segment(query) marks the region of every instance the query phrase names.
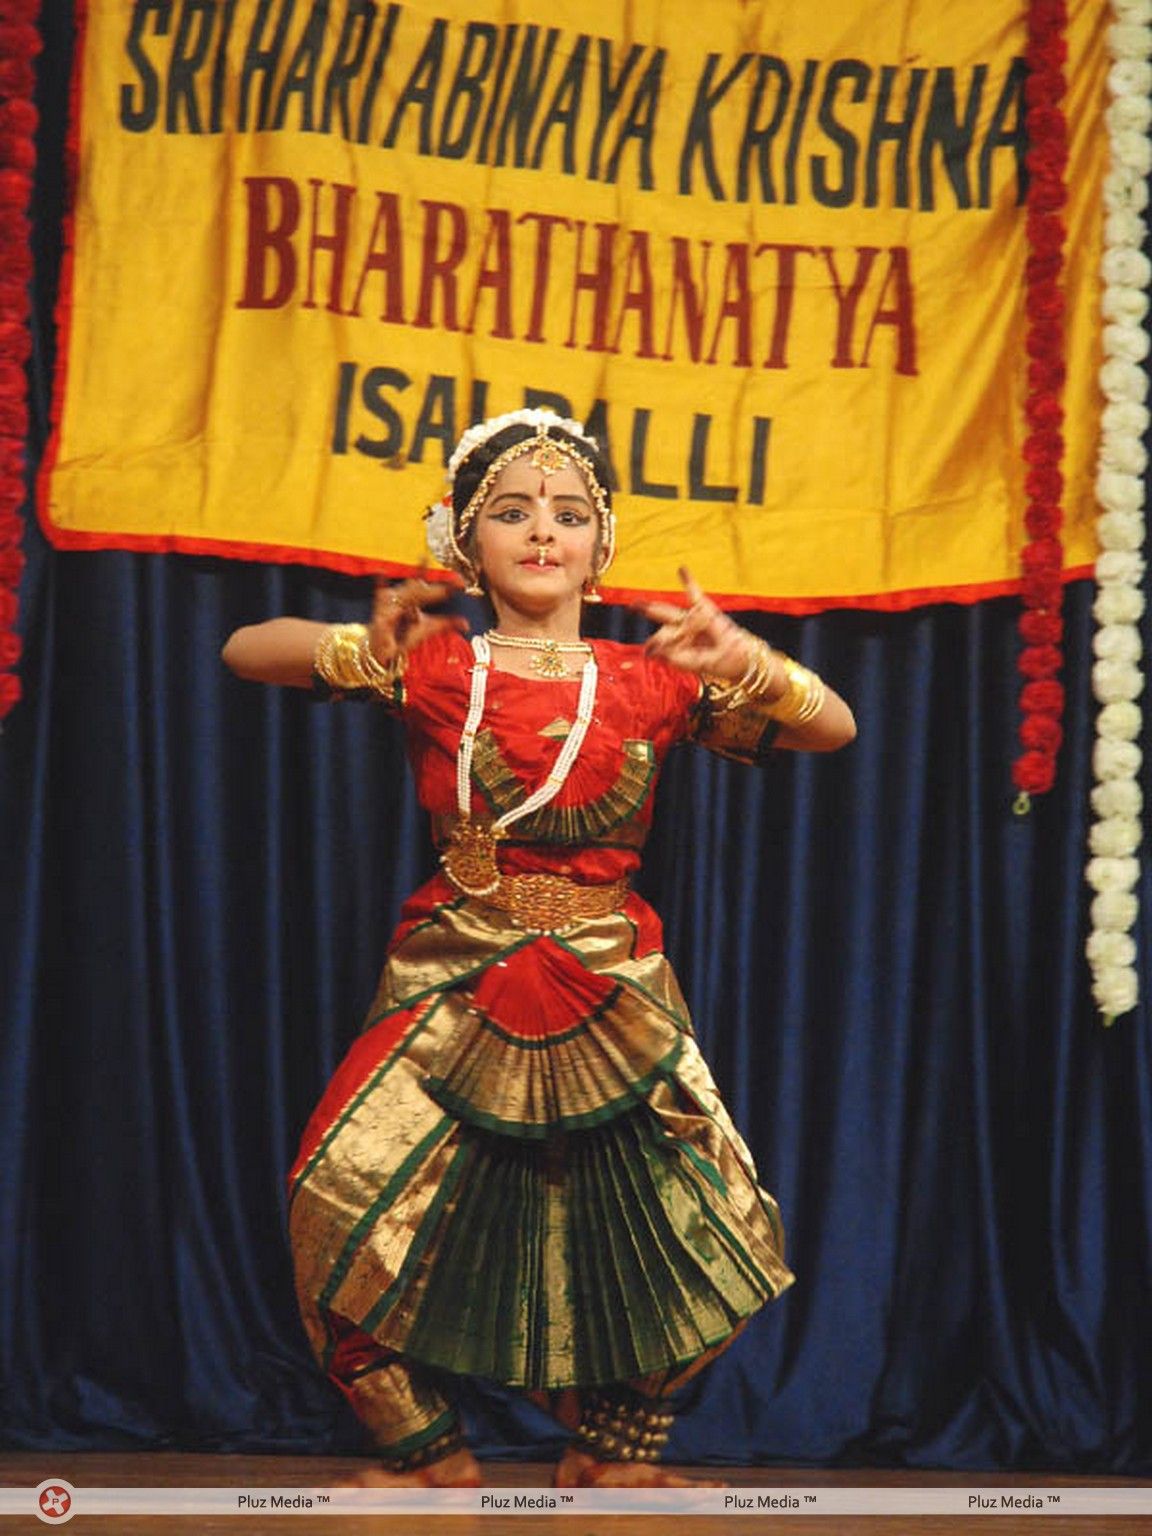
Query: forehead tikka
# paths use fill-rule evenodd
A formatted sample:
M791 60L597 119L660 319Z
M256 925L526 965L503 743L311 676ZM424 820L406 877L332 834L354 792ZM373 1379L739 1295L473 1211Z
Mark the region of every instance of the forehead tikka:
M598 570L603 573L613 558L615 542L615 520L591 460L567 445L559 442L540 431L536 436L525 439L505 450L489 465L472 496L454 523L450 536L453 552L464 567L468 568L470 563L462 548L477 514L486 500L497 477L508 464L529 454L533 467L539 469L544 478L566 467L574 467L580 471L588 487L599 517L602 550Z
M571 461L561 448L551 439L545 438L532 452L530 462L534 468L538 468L545 479L552 474L568 466Z

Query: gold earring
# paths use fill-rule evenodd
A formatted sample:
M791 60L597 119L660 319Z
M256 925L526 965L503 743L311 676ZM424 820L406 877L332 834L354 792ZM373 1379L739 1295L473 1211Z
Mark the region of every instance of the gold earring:
M604 601L598 589L596 575L592 575L585 580L582 589L582 601L591 604L599 604Z

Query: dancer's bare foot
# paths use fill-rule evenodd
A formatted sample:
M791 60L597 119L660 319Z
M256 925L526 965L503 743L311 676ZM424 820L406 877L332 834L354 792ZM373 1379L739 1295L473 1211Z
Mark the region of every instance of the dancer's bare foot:
M423 1467L406 1472L394 1472L381 1467L369 1467L351 1479L335 1484L340 1487L482 1487L480 1466L470 1451L464 1448Z
M554 1487L726 1487L726 1483L720 1480L687 1477L660 1463L623 1461L601 1461L574 1447L569 1447L557 1467L553 1482Z

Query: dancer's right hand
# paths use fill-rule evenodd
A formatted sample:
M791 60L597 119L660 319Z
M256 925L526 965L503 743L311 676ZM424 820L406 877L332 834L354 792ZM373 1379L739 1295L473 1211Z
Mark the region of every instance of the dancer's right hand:
M462 616L427 613L426 609L443 602L456 590L454 585L444 582L430 582L419 576L396 583L379 576L375 583L372 612L369 624L369 644L374 657L383 664L393 661L398 654L405 655L445 628L467 633L469 625Z

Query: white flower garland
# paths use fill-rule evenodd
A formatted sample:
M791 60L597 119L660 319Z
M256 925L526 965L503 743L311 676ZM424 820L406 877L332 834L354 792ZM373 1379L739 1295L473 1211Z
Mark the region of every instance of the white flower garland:
M1096 584L1093 689L1100 706L1093 763L1095 779L1086 879L1094 892L1087 956L1093 975L1093 997L1107 1024L1137 1005L1139 990L1135 943L1131 935L1138 913L1139 850L1142 836L1142 798L1140 786L1142 710L1137 703L1144 689L1139 621L1144 609L1144 479L1148 458L1142 439L1149 429L1148 384L1142 364L1150 349L1147 322L1152 266L1141 250L1146 237L1147 176L1152 168L1152 0L1111 0L1112 25L1108 29L1110 104L1105 114L1111 158L1104 184L1103 354L1100 382L1105 397L1096 485L1100 553L1095 568Z

